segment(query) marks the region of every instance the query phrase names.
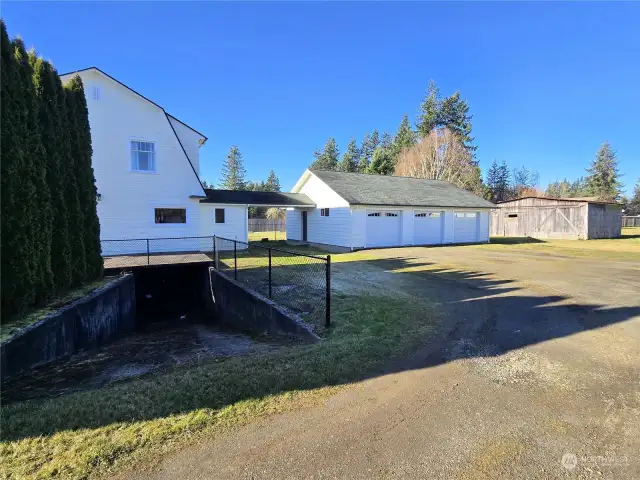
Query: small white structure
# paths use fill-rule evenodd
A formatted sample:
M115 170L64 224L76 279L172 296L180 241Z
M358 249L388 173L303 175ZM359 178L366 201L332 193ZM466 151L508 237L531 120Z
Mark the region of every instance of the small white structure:
M493 204L445 181L390 176L311 170L306 170L291 192L304 194L317 206L289 208L287 212L287 239L352 249L414 245L430 245L460 243L480 243L489 241L489 214Z
M247 204L200 202L207 197L199 177L200 169L199 149L208 140L203 134L169 114L160 106L96 67L92 67L60 76L67 82L77 73L82 79L86 94L93 149L92 161L98 194L97 208L103 243L103 255L146 251L146 240L167 237L193 237L217 235L247 241ZM201 246L198 238L191 241L151 241L151 251L196 250L210 247L210 240Z

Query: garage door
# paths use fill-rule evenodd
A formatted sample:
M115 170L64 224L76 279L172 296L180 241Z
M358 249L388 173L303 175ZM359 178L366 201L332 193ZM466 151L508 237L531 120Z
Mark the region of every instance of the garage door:
M444 212L438 211L414 211L414 244L418 245L431 244L438 244L442 243Z
M400 211L367 210L366 233L366 247L396 246L401 244L401 218Z
M477 242L479 237L479 212L454 212L454 243L460 243Z

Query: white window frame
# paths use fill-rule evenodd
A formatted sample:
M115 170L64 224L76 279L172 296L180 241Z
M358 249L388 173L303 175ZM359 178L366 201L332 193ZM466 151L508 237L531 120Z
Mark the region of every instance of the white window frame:
M190 218L189 209L188 205L169 205L164 204L160 205L153 205L151 209L151 222L154 227L161 228L183 228L189 225ZM185 223L155 223L155 209L184 209L186 219Z
M157 148L156 150L157 143L155 140L139 138L133 138L133 137L129 139L128 145L129 159L130 172L137 173L149 174L153 174L157 173ZM133 142L148 143L153 145L153 152L152 159L153 169L143 170L134 167Z

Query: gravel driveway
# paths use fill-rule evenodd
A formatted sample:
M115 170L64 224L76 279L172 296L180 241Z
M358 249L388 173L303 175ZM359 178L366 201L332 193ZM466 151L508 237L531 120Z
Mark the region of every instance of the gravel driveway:
M292 478L640 478L640 256L612 259L585 256L577 257L552 249L487 248L473 247L391 249L368 252L363 260L334 264L334 289L377 289L427 298L436 303L446 319L440 336L412 357L394 362L385 373L358 383L317 408L267 418L168 457L152 472L135 474L141 478Z

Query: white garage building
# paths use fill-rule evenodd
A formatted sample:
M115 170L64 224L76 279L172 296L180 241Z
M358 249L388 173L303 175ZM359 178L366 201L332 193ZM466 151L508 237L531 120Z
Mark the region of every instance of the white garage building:
M481 243L489 241L489 223L490 211L494 205L468 191L460 189L445 181L413 178L328 171L306 170L291 192L305 194L316 206L287 209L287 239L350 249L414 245L430 245L460 243Z

